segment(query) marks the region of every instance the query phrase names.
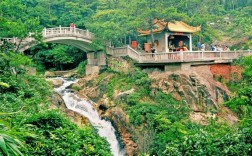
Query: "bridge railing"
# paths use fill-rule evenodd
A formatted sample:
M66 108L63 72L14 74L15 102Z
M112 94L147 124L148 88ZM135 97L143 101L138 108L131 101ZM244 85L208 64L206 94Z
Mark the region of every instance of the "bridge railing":
M0 45L4 43L5 41L11 43L16 43L17 39L18 38L14 37L12 38L0 38Z
M128 56L137 61L140 61L141 60L140 55L140 53L136 51L136 50L132 48L128 45L127 48L127 52Z
M181 56L179 52L170 52L168 53L164 52L160 52L158 53L144 53L140 54L140 58L139 63L158 62L156 63L161 62L180 62L181 60Z
M241 56L246 56L252 54L252 52L249 50L240 50L238 51L199 51L187 52L183 52L182 51L181 56L183 56L182 60L188 61L193 60L203 60L220 59L232 59L237 58Z
M118 57L119 56L127 56L128 54L127 49L129 48L127 47L119 47L115 48L111 47L107 47L107 54L111 54L110 55Z
M52 28L44 28L43 33L43 37L55 36L62 35L71 35L75 36L77 35L84 36L86 38L93 39L94 37L92 33L87 30L83 30L78 28L72 27L64 27L58 26L60 27Z
M188 51L172 52L168 52L148 53L141 53L135 50L129 46L125 47L115 48L111 48L108 50L108 54L110 54L114 56L123 56L127 55L140 63L154 63L175 62L196 61L217 60L234 59L239 57L241 56L245 56L252 55L252 51L250 50L220 51ZM127 49L127 52L124 50Z

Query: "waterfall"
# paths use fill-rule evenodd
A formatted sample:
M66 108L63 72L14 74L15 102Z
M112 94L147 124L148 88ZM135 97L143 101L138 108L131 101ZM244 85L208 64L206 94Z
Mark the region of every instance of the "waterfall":
M62 95L62 97L67 107L67 108L84 116L88 118L93 127L97 130L99 135L107 140L110 145L110 147L111 151L114 156L121 156L125 155L125 153L123 149L121 149L118 141L115 134L115 130L111 123L111 122L104 120L101 119L97 111L93 108L93 104L87 100L79 97L77 95L70 91L65 88L67 87L73 83L77 82L77 80L67 80L63 79L64 82L63 85L58 88L55 88L55 91Z

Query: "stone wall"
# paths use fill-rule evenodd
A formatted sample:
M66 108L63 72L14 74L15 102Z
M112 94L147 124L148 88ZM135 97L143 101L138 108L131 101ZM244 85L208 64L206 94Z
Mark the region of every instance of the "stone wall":
M105 52L101 51L97 51L99 52L91 52L87 53L87 57L88 63L86 66L86 75L98 74L106 65L106 56Z
M212 64L214 65L210 65L210 70L212 74L218 77L224 78L224 79L228 80L235 79L239 79L241 78L242 68L238 66L232 66L229 64Z

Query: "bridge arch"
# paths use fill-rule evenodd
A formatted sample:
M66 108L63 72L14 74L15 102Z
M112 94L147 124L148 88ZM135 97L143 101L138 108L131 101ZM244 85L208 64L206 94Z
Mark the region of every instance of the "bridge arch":
M58 26L60 27L52 28L45 28L42 32L43 41L47 43L56 43L70 45L80 49L86 52L87 54L87 60L88 64L86 66L86 75L92 74L99 73L100 69L104 68L106 65L106 54L102 51L94 51L91 46L91 44L94 38L93 34L87 30L77 29L79 28L64 27ZM20 43L18 51L23 52L28 49L36 45L37 43L35 39L31 37L28 37L26 38L20 42L20 40L15 38L10 39L9 41L17 45ZM31 33L29 36L33 35Z
M59 26L61 27L51 28L44 28L43 32L42 33L43 41L47 43L56 43L70 45L80 49L86 52L93 51L90 45L92 42L92 41L94 38L93 34L87 30L78 29L78 28L63 27ZM26 38L21 42L18 50L22 52L28 49L37 44L34 38L29 37L27 38ZM18 44L19 40L15 39L17 40L11 42L16 43Z

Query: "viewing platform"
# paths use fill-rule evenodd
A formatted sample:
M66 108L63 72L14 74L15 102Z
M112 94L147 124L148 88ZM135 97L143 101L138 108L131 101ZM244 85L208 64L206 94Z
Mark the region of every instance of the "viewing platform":
M238 58L242 56L247 56L252 54L252 50L245 50L223 51L190 51L168 52L159 52L153 53L141 52L134 49L128 45L129 46L115 48L107 47L107 54L117 57L122 56L128 56L140 64L165 64L173 63L194 62L206 62L225 63L232 62L233 60Z

